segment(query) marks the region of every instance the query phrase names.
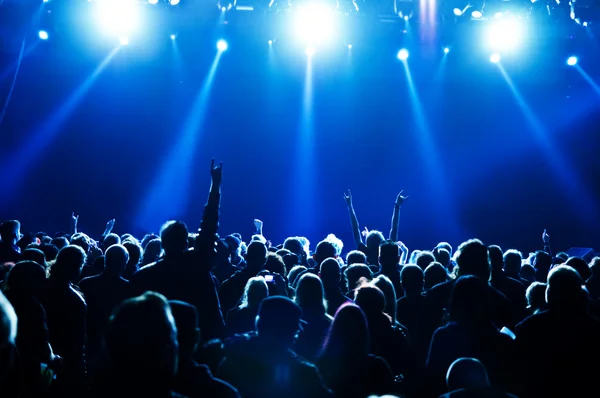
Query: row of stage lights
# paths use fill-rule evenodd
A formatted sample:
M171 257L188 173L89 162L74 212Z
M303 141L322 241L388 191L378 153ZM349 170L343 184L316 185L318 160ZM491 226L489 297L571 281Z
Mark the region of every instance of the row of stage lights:
M407 61L410 54L408 50L402 47L397 54L397 58L402 61ZM228 48L228 44L226 40L221 39L216 42L216 47L219 52L225 52ZM567 66L575 66L578 62L578 58L575 56L569 56L566 61ZM308 46L305 50L306 55L310 57L314 56L316 52L315 46ZM493 53L489 59L491 63L499 63L502 57L497 53ZM44 41L49 39L49 35L47 31L42 30L38 32L38 37ZM123 36L119 39L120 44L125 46L129 44L128 38ZM444 47L442 51L446 54L450 53L450 47ZM170 39L174 41L178 37L174 34L170 34ZM268 45L271 46L274 44L274 40L268 40ZM347 44L348 51L353 49L352 44Z

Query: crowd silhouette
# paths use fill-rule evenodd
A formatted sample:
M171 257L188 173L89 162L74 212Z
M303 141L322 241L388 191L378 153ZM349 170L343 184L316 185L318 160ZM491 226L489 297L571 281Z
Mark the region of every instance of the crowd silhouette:
M305 237L290 237L280 244L272 244L263 234L263 222L255 220L256 233L245 241L240 234L218 236L222 167L211 163L211 184L199 230L191 232L182 221L167 221L157 235L149 234L141 238L113 233L116 220L110 220L98 241L78 230L78 216L72 214L70 232L51 235L43 232L22 235L20 222L11 219L0 223L0 397L233 397L256 398L312 397L366 398L380 396L417 397L487 397L594 396L600 369L600 258L569 257L564 251L553 255L548 232L544 231L539 250L525 257L515 249L506 250L471 239L454 248L444 241L432 249L411 251L397 238L400 212L408 197L400 193L393 204L391 228L387 239L381 231L361 230L350 191L343 196L349 212L355 247L343 257L344 244L332 234L313 247Z

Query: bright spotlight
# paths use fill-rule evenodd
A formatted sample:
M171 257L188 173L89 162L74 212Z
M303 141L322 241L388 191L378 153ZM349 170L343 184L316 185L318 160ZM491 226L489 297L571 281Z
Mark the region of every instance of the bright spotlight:
M314 55L315 54L315 50L314 47L307 47L305 51L306 55L310 57Z
M472 18L475 19L479 19L483 17L483 13L482 12L478 10L474 10L471 14Z
M148 0L149 5L150 4L154 4L153 5L158 3L158 0Z
M336 31L336 15L333 8L323 4L314 3L316 4L307 4L302 6L295 11L295 32L297 36L304 44L313 45L330 43L334 38Z
M450 51L451 50L447 47L446 46L443 50L445 54L448 54Z
M493 50L510 50L518 47L521 43L525 35L524 26L518 20L512 19L502 19L491 24L487 31L486 38L488 47Z
M575 66L578 62L578 58L574 56L570 56L567 60L567 64L570 66Z
M268 40L268 44L271 45L273 44L273 41L272 40Z
M348 44L347 47L350 51L351 50L353 46L351 45L353 44Z
M490 57L490 62L494 63L498 63L500 60L500 56L497 54L492 54Z
M221 52L223 52L227 50L228 48L228 44L224 39L223 41L222 39L217 42L217 49Z
M180 0L169 0L169 3L173 6L175 6L179 4L180 2Z
M503 12L497 12L494 14L494 18L496 19L500 19L504 16Z
M463 13L463 11L462 10L458 8L454 8L453 11L454 15L457 16L457 17L462 15Z
M221 9L221 10L223 13L227 11L227 9L224 5Z
M407 15L406 15L402 18L406 21L408 21L409 20L409 16Z
M38 32L38 37L42 40L47 40L49 38L49 34L46 31L42 30Z
M138 12L139 10L134 0L106 0L101 2L96 3L98 8L96 16L101 29L105 32L114 35L123 35L130 34L138 28L140 23L140 16Z
M399 60L406 61L409 56L409 52L405 49L401 49L398 53L398 55L397 56Z
M583 22L583 26L586 27L588 26L588 22Z
M175 34L171 34L170 37L171 40L175 40L176 39L176 35Z
M121 36L119 40L121 45L125 45L124 46L129 44L129 41L127 37L123 36Z

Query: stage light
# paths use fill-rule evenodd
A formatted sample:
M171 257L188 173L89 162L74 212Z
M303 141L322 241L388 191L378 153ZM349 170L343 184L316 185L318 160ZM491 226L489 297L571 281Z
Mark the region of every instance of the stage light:
M497 54L492 54L490 57L490 62L494 63L498 63L500 60L500 56Z
M447 47L446 46L443 50L445 54L448 54L450 51L451 50Z
M494 14L494 18L497 19L501 19L504 15L504 13L502 12L497 12Z
M154 4L153 5L158 3L158 0L148 0L149 5L150 4Z
M221 9L221 10L223 13L227 11L227 7L223 6Z
M223 52L227 50L228 48L228 44L224 39L223 41L222 39L217 42L217 49L221 52Z
M351 45L353 44L348 44L347 47L350 51L351 50L353 46Z
M462 15L463 13L463 11L462 10L458 8L454 8L453 11L454 15L457 16L457 17Z
M175 40L176 39L176 35L175 34L171 34L170 38L172 39L170 40Z
M575 66L578 62L578 58L574 56L570 56L567 60L567 65L571 66Z
M311 46L307 47L305 51L306 55L310 57L314 55L315 54L315 50L314 47L309 47Z
M405 49L401 49L398 53L398 55L397 56L399 60L406 61L409 56L409 52Z
M121 36L119 40L121 45L125 45L124 46L129 44L129 41L127 37L125 36Z
M489 27L487 31L486 38L488 48L492 50L511 50L517 48L521 43L524 37L524 25L515 19L503 19L498 21L494 21Z
M102 31L116 36L129 34L138 29L140 22L139 10L134 0L106 0L101 2L96 3L97 7L96 17Z
M305 4L295 10L295 32L299 40L304 44L310 45L327 44L333 41L336 31L336 15L333 8L323 4L313 3L315 4Z
M588 22L585 22L584 20L583 25L585 27L589 26L588 25Z
M478 10L473 10L475 11L472 11L471 15L473 19L480 19L484 16L483 15L482 11Z
M47 40L49 37L48 33L46 31L42 30L38 32L38 37L42 40Z
M272 40L268 40L268 44L271 45L273 44L273 41Z
M407 15L406 15L402 18L406 21L408 21L409 20L409 16Z
M180 2L180 0L169 0L170 5L175 6L179 4Z

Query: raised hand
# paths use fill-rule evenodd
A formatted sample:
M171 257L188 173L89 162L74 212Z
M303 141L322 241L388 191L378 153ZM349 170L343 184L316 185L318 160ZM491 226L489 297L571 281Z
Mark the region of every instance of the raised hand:
M396 208L397 207L401 207L404 202L410 197L408 196L404 196L402 195L404 191L402 190L397 196L395 203Z
M400 241L398 241L397 244L399 248L402 252L408 252L408 249L404 243Z
M111 233L114 227L116 219L110 219L106 224L105 231L103 235L105 236Z
M71 225L76 226L77 226L79 217L79 215L77 215L73 212L72 211L71 221Z
M361 233L363 237L366 237L369 233L369 231L367 227L365 227L363 231Z
M257 231L261 231L263 227L263 222L261 220L255 219L254 220L254 224L257 230Z
M545 229L542 235L542 239L544 244L547 245L550 243L550 237Z
M344 199L347 205L350 206L352 205L352 195L350 190L348 190L347 193L344 193Z
M223 166L222 162L217 166L215 166L215 161L216 160L212 159L211 166L211 176L213 184L218 185L220 185L222 180L222 170Z

